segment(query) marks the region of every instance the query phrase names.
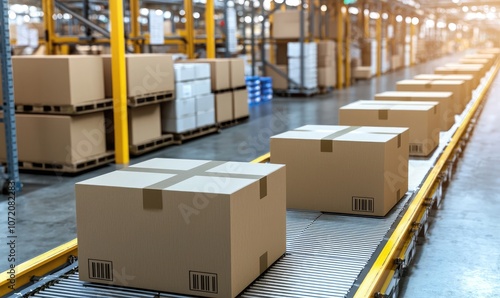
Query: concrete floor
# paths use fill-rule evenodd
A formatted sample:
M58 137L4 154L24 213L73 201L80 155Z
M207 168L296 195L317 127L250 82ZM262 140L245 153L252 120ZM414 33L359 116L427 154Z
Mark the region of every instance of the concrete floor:
M495 100L490 100L474 137L467 149L464 160L459 166L455 181L449 189L442 209L438 214L438 220L431 228L429 242L422 251L411 274L413 279L403 288L406 298L424 294L435 296L452 296L461 297L464 290L471 291L481 283L485 294L499 292L500 253L493 243L499 244L499 236L493 231L495 211L500 211L494 203L500 200L492 187L497 187L498 178L491 176L499 167L493 146L500 137L495 125L499 107ZM216 134L188 142L180 146L170 147L133 159L133 163L156 157L192 158L226 160L249 161L269 151L269 136L306 124L337 124L337 111L339 107L359 99L371 99L375 93L394 90L395 82L422 73L432 73L435 67L444 63L457 61L462 53L384 75L379 78L357 82L353 88L336 90L329 94L312 98L275 98L272 102L251 107L249 121ZM116 166L110 165L76 176L68 176L52 174L34 174L24 173L20 176L25 186L22 194L17 197L16 212L17 219L16 228L17 236L16 263L19 264L76 237L74 183L98 175L114 170ZM0 271L6 270L10 263L5 256L7 251L7 211L0 218L0 238ZM0 197L0 210L7 210L6 197ZM479 164L477 152L470 152L475 149L485 151ZM431 289L425 289L428 282L436 285ZM489 108L497 113L489 116ZM480 124L486 121L486 127L482 128ZM490 272L488 276L482 272ZM480 189L475 188L481 183ZM491 138L484 137L491 134Z

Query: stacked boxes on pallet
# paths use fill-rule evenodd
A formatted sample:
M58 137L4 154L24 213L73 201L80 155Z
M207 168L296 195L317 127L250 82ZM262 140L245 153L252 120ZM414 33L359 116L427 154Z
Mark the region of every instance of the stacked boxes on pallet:
M16 117L17 125L17 137L20 167L27 169L75 172L112 161L113 153L106 150L105 129L105 119L103 110L111 108L111 100L105 100L104 91L102 58L90 56L63 56L27 57L13 57L14 90L17 113ZM6 156L5 146L0 146L0 159L5 160ZM0 143L5 143L3 127L0 134Z
M132 154L139 154L171 143L159 141L164 140L172 140L172 136L162 134L161 126L160 105L162 102L174 100L174 81L173 62L172 55L166 54L126 54L126 75L128 110L129 144ZM111 55L103 55L104 77L106 97L113 97ZM108 138L113 137L108 135Z
M162 109L162 128L164 132L180 133L215 124L215 119L214 96L211 92L211 78L210 66L208 63L196 64L189 64L182 63L174 65L176 98L175 101L171 101L163 104Z
M324 88L332 87L336 85L337 78L336 77L336 59L335 55L336 47L336 43L332 41L319 41L317 47L317 57L318 75L317 73L318 81L318 86Z
M301 64L301 43L297 42L290 42L287 47L288 63L288 72L290 79L294 81L300 85L302 76L304 79L302 88L311 89L317 88L318 84L318 67L317 54L318 48L316 43L303 43L304 51L303 56L304 70L303 68L304 73L302 75Z

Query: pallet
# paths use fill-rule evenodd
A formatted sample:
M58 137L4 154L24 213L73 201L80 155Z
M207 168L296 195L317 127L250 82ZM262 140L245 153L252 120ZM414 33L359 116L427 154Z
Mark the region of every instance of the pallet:
M105 99L94 101L81 103L73 105L44 105L40 104L28 105L18 104L15 106L16 112L23 113L51 114L72 115L83 114L112 109L113 104L112 99Z
M310 97L318 93L319 92L318 88L313 88L309 89L275 89L274 92L275 95L283 97L302 96Z
M232 92L242 90L248 89L247 88L246 84L245 86L243 86L235 88L230 88L219 90L211 91L215 94L219 94L221 93Z
M185 141L196 138L206 135L214 133L218 133L220 130L220 128L218 124L215 124L207 126L198 128L186 132L180 133L174 133L174 140L178 142L179 144Z
M333 87L318 87L318 94L328 94L332 92L333 91Z
M96 157L89 158L86 160L78 162L73 164L59 163L33 162L25 161L18 161L19 169L23 170L38 171L52 172L61 173L71 173L73 174L81 172L113 162L115 159L115 155L114 151L108 151Z
M242 123L248 120L249 118L249 116L245 116L239 118L226 121L222 122L219 123L219 127L222 129L228 128Z
M131 145L129 146L130 152L132 155L140 155L157 149L179 143L174 140L174 138L173 134L167 134L163 135L159 138L152 140L146 142L138 145Z
M161 92L145 94L129 97L127 100L128 107L137 107L146 105L151 104L173 100L175 99L174 92L172 91L163 91L165 92Z

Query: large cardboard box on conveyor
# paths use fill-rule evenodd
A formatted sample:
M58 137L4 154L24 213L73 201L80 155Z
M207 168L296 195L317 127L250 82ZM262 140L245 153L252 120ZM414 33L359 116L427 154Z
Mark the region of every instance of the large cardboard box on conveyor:
M52 105L56 106L73 105L89 101L101 100L105 98L104 90L103 67L102 58L94 56L62 55L58 56L13 56L12 61L15 101L19 105Z
M347 125L352 126L357 125L391 127L409 127L409 153L413 156L428 156L439 144L439 134L440 130L437 110L438 102L421 102L399 101L384 101L360 100L345 106L339 108L339 125Z
M377 216L385 216L398 201L404 196L408 188L408 165L409 153L408 148L409 136L407 128L382 127L363 127L308 125L271 137L270 143L271 163L286 164L287 174L287 208Z
M459 61L459 63L464 64L480 64L484 65L486 70L489 70L491 67L493 63L493 61L489 59L479 58L461 58Z
M461 80L465 82L465 87L466 93L469 97L467 98L469 102L472 98L472 91L478 86L474 86L473 83L474 77L471 75L448 75L428 74L419 74L421 75L417 75L412 79L419 80Z
M452 67L465 68L479 68L480 70L480 77L478 78L481 78L485 76L487 70L484 64L474 64L456 63L448 63L443 66L448 67L454 68Z
M420 92L390 91L385 92L376 94L374 99L376 100L389 101L387 100L400 101L425 101L438 102L437 110L440 126L441 131L448 131L452 127L455 122L454 113L451 107L453 103L453 92Z
M448 92L452 92L453 94L452 112L456 114L461 114L465 106L467 105L469 97L466 94L466 86L464 81L458 80L441 80L437 81L423 80L403 80L396 83L396 91L413 91Z
M473 80L473 86L479 86L480 81L482 77L481 72L481 68L479 67L458 67L445 66L441 67L437 67L434 71L435 74L448 75L473 75L474 79Z
M174 69L172 55L168 54L125 54L126 64L127 98L170 91L174 92ZM112 76L111 55L103 55L105 89L106 97L113 97L112 82Z
M19 161L25 162L72 165L98 157L106 152L105 125L103 112L96 112L87 114L73 116L57 115L29 114L16 114L17 141ZM0 144L5 144L4 128L2 123L0 126ZM0 146L0 160L6 160L5 146Z
M205 297L235 297L285 253L286 234L285 169L284 165L173 159L153 159L75 184L79 259L79 278L84 281Z

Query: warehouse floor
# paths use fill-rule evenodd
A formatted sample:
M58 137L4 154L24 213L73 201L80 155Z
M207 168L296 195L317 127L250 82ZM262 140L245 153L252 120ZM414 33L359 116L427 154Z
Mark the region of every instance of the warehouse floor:
M500 249L493 244L499 244L499 236L492 231L496 223L495 216L500 210L500 198L494 188L499 187L498 177L491 175L499 170L498 159L494 145L500 133L495 126L500 107L492 95L477 128L473 139L467 148L454 181L448 189L445 201L430 231L430 237L427 244L418 256L415 267L411 270L412 279L403 288L406 298L424 294L431 296L446 296L485 297L493 293L499 293ZM311 98L275 98L272 103L266 103L251 107L249 120L243 124L223 130L219 133L132 159L132 163L156 157L190 158L249 161L269 151L269 136L306 124L337 124L337 108L358 99L371 99L375 93L394 90L396 81L424 73L432 73L435 67L444 63L457 61L462 54L457 54L384 75L376 79L357 82L354 87ZM17 241L15 263L19 264L76 237L73 183L116 169L112 164L78 176L68 176L53 174L21 174L24 189L17 199L16 210L17 222L16 227ZM0 218L0 243L7 243L7 212ZM0 270L6 270L9 264L6 257L0 257ZM6 210L6 200L4 196L0 200L0 210ZM7 245L0 245L0 256L6 256ZM493 89L500 91L500 79L496 79ZM475 289L484 295L465 294Z

